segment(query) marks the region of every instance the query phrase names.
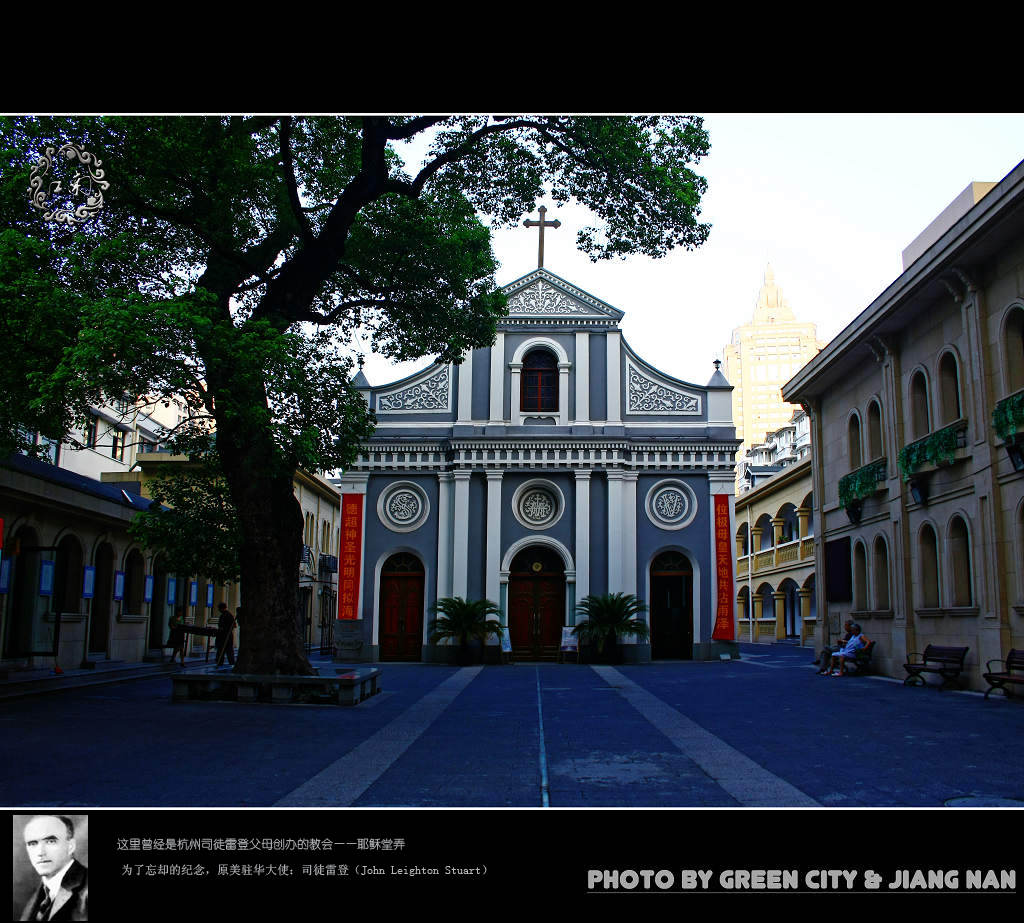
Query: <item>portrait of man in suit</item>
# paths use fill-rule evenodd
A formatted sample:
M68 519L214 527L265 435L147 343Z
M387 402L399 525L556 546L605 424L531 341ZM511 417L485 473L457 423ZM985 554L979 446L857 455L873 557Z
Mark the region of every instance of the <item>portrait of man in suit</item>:
M75 857L78 847L74 822L69 816L42 814L28 817L22 831L25 852L36 874L23 883L20 889L16 880L16 894L21 889L22 897L31 882L35 888L21 907L19 921L79 921L88 919L88 868ZM15 872L17 880L18 866L16 862Z

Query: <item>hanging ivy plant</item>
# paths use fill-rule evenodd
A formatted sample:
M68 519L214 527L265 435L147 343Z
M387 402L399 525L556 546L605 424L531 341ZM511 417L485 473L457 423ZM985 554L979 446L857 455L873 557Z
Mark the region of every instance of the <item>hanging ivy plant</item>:
M1024 391L1019 391L997 403L992 414L993 426L998 436L1005 441L1010 441L1013 436L1024 428Z
M887 468L887 462L885 458L880 458L854 471L839 480L839 495L840 505L847 509L854 501L862 500L873 495L878 489L878 484L885 479Z
M899 453L898 462L904 481L908 481L913 473L926 464L938 465L944 463L951 463L955 458L956 451L959 446L959 434L966 431L963 422L957 422L935 432L904 447Z

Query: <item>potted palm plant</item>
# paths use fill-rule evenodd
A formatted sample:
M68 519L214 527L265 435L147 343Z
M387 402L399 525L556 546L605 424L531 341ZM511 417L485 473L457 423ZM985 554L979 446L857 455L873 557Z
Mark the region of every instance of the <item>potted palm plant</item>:
M650 635L648 623L638 616L647 611L647 605L633 594L617 592L585 597L576 608L577 615L586 620L577 622L572 632L581 640L581 662L588 646L597 662L616 663L621 661L620 639L627 635L634 635L641 641L646 641Z
M429 640L435 644L443 640L457 641L456 659L457 665L466 665L472 661L470 642L475 641L482 647L491 633L500 637L504 632L504 628L498 620L488 617L501 614L498 605L488 599L468 600L461 597L443 597L429 608L435 617L430 624Z

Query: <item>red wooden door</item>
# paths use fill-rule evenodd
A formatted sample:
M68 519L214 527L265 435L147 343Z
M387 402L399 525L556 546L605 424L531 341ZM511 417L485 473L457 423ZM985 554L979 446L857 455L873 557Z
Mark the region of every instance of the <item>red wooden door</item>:
M422 653L423 625L424 574L417 561L418 570L384 570L381 575L380 606L379 655L381 661L420 661ZM396 559L392 558L386 563L385 568Z
M548 575L536 576L510 575L509 592L509 632L514 658L526 660L557 660L564 617L565 581L564 576Z

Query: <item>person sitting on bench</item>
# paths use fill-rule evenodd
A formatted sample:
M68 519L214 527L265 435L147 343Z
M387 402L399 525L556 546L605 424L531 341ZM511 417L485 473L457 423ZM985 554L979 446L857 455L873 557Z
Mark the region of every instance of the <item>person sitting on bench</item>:
M854 636L853 627L854 623L852 619L847 619L844 625L845 633L836 643L836 647L828 647L824 648L818 658L813 663L820 666L818 673L823 674L827 672L831 657L836 653Z
M851 637L842 648L832 654L828 670L823 669L818 672L841 676L846 674L844 661L856 659L857 651L865 647L868 641L861 633L861 627L857 624L853 624ZM835 671L838 666L838 672Z

